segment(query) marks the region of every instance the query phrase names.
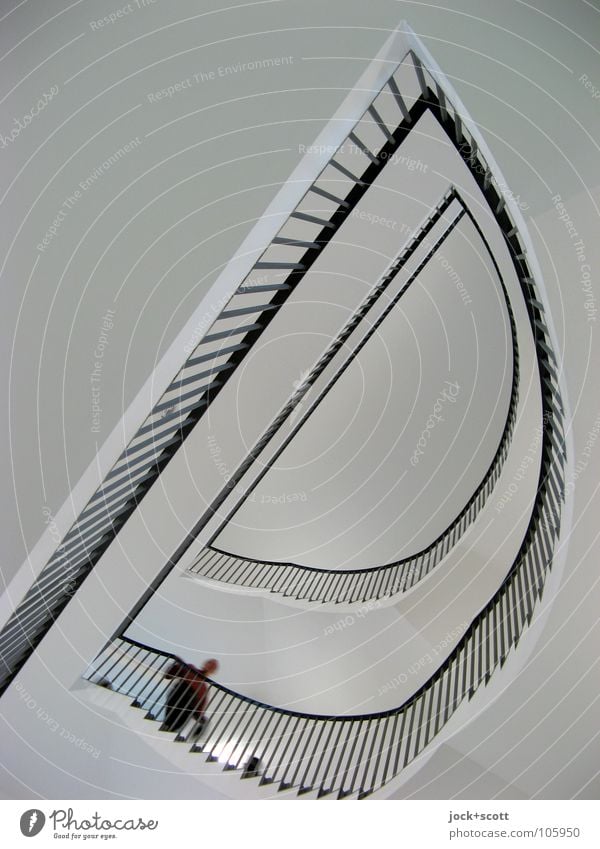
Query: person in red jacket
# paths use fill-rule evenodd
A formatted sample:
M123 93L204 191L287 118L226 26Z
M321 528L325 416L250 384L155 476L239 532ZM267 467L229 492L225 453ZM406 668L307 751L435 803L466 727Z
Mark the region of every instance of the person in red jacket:
M218 662L213 659L207 660L200 670L177 657L165 672L165 678L175 680L168 693L166 705L166 714L162 729L174 732L180 732L191 717L196 720L195 733L199 733L206 721L204 713L207 704L208 690L207 677L213 675L218 669Z

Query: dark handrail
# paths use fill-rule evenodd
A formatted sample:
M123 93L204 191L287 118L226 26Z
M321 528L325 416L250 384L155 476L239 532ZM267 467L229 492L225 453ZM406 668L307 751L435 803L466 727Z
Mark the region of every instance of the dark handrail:
M188 569L191 573L202 574L202 559L210 552L216 552L231 559L218 569L220 573L231 572L231 562L260 564L267 571L277 565L293 572L319 573L334 576L341 575L346 582L358 573L366 575L378 572L400 571L433 553L433 560L445 542L461 524L486 489L500 473L506 457L514 429L519 393L519 353L515 320L507 290L495 258L484 235L471 212L456 189L452 187L447 200L457 200L479 233L494 266L501 286L510 323L513 361L513 370L511 390L505 425L497 449L483 478L464 507L451 524L434 539L428 546L416 553L391 563L353 569L335 569L310 566L289 561L262 560L230 553L214 545L214 541L238 509L239 505L235 507ZM311 416L317 406L341 375L346 367L357 355L365 340L361 344L334 377L279 450L264 465L259 477L245 495L252 491L261 477L270 469L284 448ZM369 599L398 594L406 590L408 581L399 589L392 592L380 580L376 585L377 593L369 592ZM455 545L473 522L487 500L487 493L463 531L452 541ZM251 571L253 588L269 589L269 580L256 584L257 576ZM435 563L410 582L410 589L434 568ZM324 601L330 584L326 582L319 588L321 599L310 599ZM402 289L403 294L420 271L425 259ZM375 331L387 312L372 326L366 339ZM300 583L291 594L300 599L299 590L308 585ZM234 577L226 579L227 583L245 585L243 581L236 581ZM286 587L278 582L277 592L285 593ZM394 263L391 270L385 274L385 278L393 278ZM425 235L430 228L426 226L422 230ZM315 379L305 381L309 387ZM293 577L287 585L292 585ZM395 299L390 306L395 305Z
M541 465L536 496L529 523L518 552L500 588L477 615L450 654L425 684L398 708L375 714L348 716L325 716L296 712L271 706L239 694L211 681L210 686L221 692L227 700L227 708L236 701L273 716L284 715L293 723L290 734L300 733L289 759L287 744L280 754L278 741L271 753L278 758L274 768L270 758L264 766L262 782L270 783L280 774L280 787L287 789L298 781L299 765L305 757L320 756L314 775L320 774L324 752L312 741L319 723L337 724L340 728L331 749L319 787L317 778L314 784L320 795L338 789L341 797L357 791L360 797L368 795L395 775L422 750L440 730L465 697L471 698L481 683L486 684L495 668L503 663L533 615L534 608L543 591L547 571L551 568L554 547L560 532L561 503L564 499L563 469L566 457L562 427L562 413L556 363L540 302L518 231L493 181L493 176L467 132L451 114L454 108L444 95L443 108L433 89L428 88L428 99L432 110L471 169L505 237L526 303L537 354L542 398L542 415ZM251 737L234 766L238 766L249 747L257 754L262 737L262 713L255 727L258 738ZM366 730L352 777L348 778L356 752L356 744L366 724ZM295 753L305 732L301 760L295 760ZM144 650L158 657L161 653L142 644L131 643ZM356 736L343 735L340 729L357 727ZM363 751L374 727L367 758L363 761ZM212 758L220 739L218 735L208 750ZM383 771L379 772L384 750L387 754ZM439 94L443 90L434 79L433 84ZM129 642L128 638L119 637L116 643ZM110 643L104 651L112 658ZM222 728L218 719L215 734ZM288 782L288 770L295 768ZM421 704L416 722L418 699ZM309 775L306 769L300 783ZM437 703L433 698L437 688Z
M0 695L5 690L131 515L240 363L317 259L322 249L329 241L376 177L387 160L379 158L356 183L305 251L297 268L286 270L286 287L276 290L270 302L257 309L256 320L250 325L210 334L199 341L182 367L89 501L0 632ZM191 362L197 358L199 348L221 338L223 349L231 352L228 359L231 368L223 372L219 371L211 382L197 388L191 400L184 401L181 383ZM428 104L422 97L413 106L407 119L403 118L386 144L387 157L391 155L405 137L411 126L426 110ZM242 300L248 291L245 285L251 270L211 324L213 329L238 296ZM82 525L100 507L101 526L93 534L83 533ZM135 456L147 445L152 445L152 452L144 465L130 472ZM321 178L328 162L300 200L298 207ZM165 399L174 392L178 392L169 405L165 409ZM212 352L212 361L221 356L221 348ZM254 269L267 253L273 241L258 259ZM140 438L147 433L151 435L140 443ZM106 484L115 477L118 481Z

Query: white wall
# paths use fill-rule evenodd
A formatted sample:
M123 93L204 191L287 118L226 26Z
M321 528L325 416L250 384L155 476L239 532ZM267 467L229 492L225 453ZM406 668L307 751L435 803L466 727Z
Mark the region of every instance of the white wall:
M373 55L386 28L397 24L398 4L385 2L367 4L292 2L205 17L196 29L186 26L186 48L213 40L215 46L179 55L143 74L129 76L164 50L175 55L183 45L172 28L165 36L146 38L93 66L43 120L5 159L9 180L46 137L49 141L19 178L3 209L2 250L6 288L3 341L4 387L12 373L10 443L3 452L7 554L2 573L10 575L43 529L43 504L56 509L97 449L89 427L89 361L106 304L146 249L152 248L128 278L106 368L103 433L108 432L186 316L208 274L228 258L252 219L260 214L272 192L261 185L285 180L299 156L294 133L297 127L307 144L331 114L364 56ZM589 670L597 643L596 565L590 549L596 537L598 454L583 456L598 409L594 368L598 355L579 282L580 266L550 198L561 192L597 268L598 168L597 145L600 113L579 77L600 78L596 56L588 41L596 25L596 9L550 1L538 12L531 6L463 1L410 7L409 20L428 44L480 124L511 185L526 203L566 359L566 372L574 412L575 458L588 461L574 485L577 522L570 538L568 576L545 623L539 653L524 674L418 777L402 792L429 795L487 796L517 787L527 796L599 795L593 780L599 757L593 708L599 681ZM137 112L114 123L119 115L143 102L147 92L204 67L292 52L309 60L289 65L280 76L231 76L219 87L200 87L153 110L138 110L148 128L207 105L208 110L157 134L121 172L113 172L70 220L53 255L32 274L36 242L77 180L137 131ZM5 78L12 88L35 64L84 31L86 35L22 83L3 108L3 129L25 112L55 76L62 80L102 54L171 16L173 7L157 4L150 24L137 17L91 41L87 32L90 12L83 3L23 44ZM40 664L25 681L40 700L50 693L64 723L76 725L67 702L57 698L73 681L71 676L108 631L122 600L136 597L145 583L145 560L166 555L151 537L124 537L119 580L94 582L87 609L74 607L76 642L53 642L48 657L62 659L58 685ZM74 777L56 769L56 738L29 715L2 701L12 748L2 782L7 794L89 796L81 780L100 769L91 757L84 768L74 747L60 746ZM85 229L127 183L155 160L202 140L202 163L211 170L125 227L127 220L154 196L199 168L196 151L183 154L155 171L133 200L126 196L93 229L82 250L74 250ZM28 3L2 27L3 48L8 49L34 27ZM156 235L199 204L214 204L173 231L172 239L156 242ZM112 83L116 87L95 101L52 140L48 133ZM36 200L47 180L84 141L88 145ZM122 239L92 275L101 252L119 232ZM289 90L226 105L236 97L262 93L266 87ZM197 248L154 290L159 278L193 246ZM161 520L168 532L178 532L178 522L166 511ZM250 168L244 160L219 168L221 162L256 153ZM299 119L293 130L280 119L288 110ZM224 38L250 32L264 34L222 44ZM140 771L133 771L128 782L145 789ZM175 511L194 495L193 487L183 492ZM124 552L128 552L140 575L130 574ZM119 778L115 772L104 784L106 794ZM186 796L188 783L180 782L175 795ZM350 59L316 59L336 52ZM269 122L267 130L239 129ZM211 142L207 139L230 130L232 135ZM279 153L262 157L271 144ZM462 771L464 751L471 768ZM231 185L223 190L224 172Z

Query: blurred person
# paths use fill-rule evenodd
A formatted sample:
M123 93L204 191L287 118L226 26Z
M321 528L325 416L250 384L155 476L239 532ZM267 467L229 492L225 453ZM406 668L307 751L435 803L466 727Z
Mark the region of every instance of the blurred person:
M208 659L200 670L177 657L165 672L165 678L172 679L174 683L169 690L166 703L166 714L162 729L174 732L180 732L191 717L196 721L193 732L194 737L198 736L206 724L205 710L208 699L208 689L207 678L215 673L220 666L215 659Z

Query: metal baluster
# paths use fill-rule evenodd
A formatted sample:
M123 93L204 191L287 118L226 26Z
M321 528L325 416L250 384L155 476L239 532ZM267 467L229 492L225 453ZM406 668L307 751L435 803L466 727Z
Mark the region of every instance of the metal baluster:
M229 754L233 755L240 744L240 738L235 736L239 730L245 719L250 707L255 706L242 700L238 699L231 713L231 717L221 733L221 739L226 738L223 744L222 749L226 751L233 745L233 751ZM228 759L223 768L225 770L230 770L235 769L235 765L230 763L228 754Z
M305 747L303 751L306 751L306 746L310 739L312 732L314 722L304 717L302 717L299 729L295 735L295 744L292 749L291 754L286 760L285 767L279 783L279 790L287 790L293 786L293 781L300 762L295 760L297 754L303 742ZM286 778L290 773L295 763L297 764L290 781L286 781Z
M339 753L338 766L348 739L352 729L349 722L338 719L333 721L336 727L334 731L335 738L330 747L331 754L326 760L322 770L320 784L317 790L317 797L320 798L333 792L335 788L335 783L337 775L337 768L332 772L330 771L333 763ZM319 777L315 776L315 787Z
M428 98L428 88L425 79L423 71L423 67L421 61L417 55L412 51L410 51L412 57L414 62L414 67L421 91L424 98Z
M360 720L352 721L353 742L345 747L345 767L340 781L338 785L338 799L341 799L351 794L353 790L352 785L348 791L345 789L346 785L346 779L349 771L355 762L354 759L355 753L359 753L358 744L364 733L370 721L371 720ZM344 758L341 762L344 763Z
M362 783L362 790L365 795L369 795L381 786L384 773L384 769L387 757L391 754L391 750L393 746L393 739L394 729L398 719L398 714L379 719L377 725L379 737L379 743L374 754L370 761L371 775L369 780L369 769L365 770L365 772Z
M280 784L280 789L285 789L288 787L298 786L298 791L299 795L312 789L303 787L303 780L299 778L302 768L303 763L306 763L306 769L310 768L315 750L319 737L318 731L322 724L321 720L309 720L307 723L303 749L301 754L296 762L296 766L288 782L285 781L285 774ZM293 766L293 757L290 766ZM303 777L307 774L305 770Z
M315 570L306 570L308 575L306 585L303 586L302 594L302 598L309 601L312 601L312 592L318 585L321 581L323 576L322 572Z
M232 576L235 575L239 568L240 559L234 556L228 555L228 562L219 569L219 577L218 579L224 582L230 582ZM237 581L233 582L237 584Z
M129 650L124 657L125 662L122 668L117 670L110 679L114 690L126 694L123 688L125 684L136 667L138 660L144 655L145 650L141 648L134 648L133 650ZM121 676L125 675L124 681Z
M259 784L271 784L275 782L276 777L280 764L280 759L276 764L276 759L283 757L286 748L289 744L292 736L299 721L298 717L291 715L283 715L285 722L281 731L277 735L273 735L267 739L267 743L262 748L262 753L261 757L264 763L264 767L261 779ZM281 726L278 724L277 729Z
M292 742L295 737L298 733L302 736L303 726L303 718L298 716L294 716L289 729L288 738L284 745L281 748L281 752L275 768L270 777L270 782L275 782L280 769L285 762L285 767L287 770L287 765L286 756ZM276 753L275 751L273 757L274 757Z
M208 572L215 563L217 559L221 557L221 553L208 549L204 549L191 568L197 573L206 576Z
M323 602L323 590L324 586L328 583L330 575L327 571L323 571L308 600L312 602L313 601L319 601Z
M308 765L306 770L301 780L299 794L300 795L303 787L315 789L322 769L327 760L328 753L331 751L330 744L336 730L336 722L333 720L322 719L320 723L321 729L316 745L320 753L319 757L314 757Z
M415 716L420 707L418 699L414 699L406 708L406 724L403 728L404 735L401 740L402 744L402 750L404 755L402 767L403 768L407 765L410 759L411 751L411 742ZM395 768L394 774L398 773L398 767Z
M367 110L387 140L392 142L394 141L394 137L387 127L373 103L372 103Z
M347 209L350 207L350 204L344 200L321 188L320 188L313 184L309 191L310 191L335 203L342 208Z
M417 698L417 701L419 705L418 712L418 718L416 726L416 733L412 740L414 743L414 751L413 758L417 756L420 752L422 747L420 746L421 734L424 721L426 717L425 709L430 697L430 687L427 687L426 689L420 692Z
M412 123L412 118L395 80L394 77L390 77L387 84L391 91L397 104L399 107L403 117L403 120L408 123Z
M218 701L218 714L215 710L211 712L211 721L209 726L209 733L206 741L206 745L202 746L202 750L207 754L207 762L215 762L219 757L213 753L222 741L222 733L229 723L230 719L229 710L231 706L235 706L237 701L237 697L228 693L224 692L224 698Z
M336 579L332 584L331 591L331 597L335 604L339 603L340 590L346 591L347 577L347 573L342 572L339 573Z
M358 177L351 172L334 159L331 159L329 164L354 182L362 187L366 186L366 182L365 184L360 177Z
M380 739L385 728L384 722L380 718L374 717L370 721L365 733L361 750L355 770L350 783L353 792L357 792L359 800L367 795L365 787L369 770L379 750L381 743Z
M328 220L324 219L311 215L295 211L296 212L291 213L290 217L311 223L317 224L322 227L329 229L335 229L335 224Z
M348 138L352 141L354 145L360 149L367 158L371 160L372 163L376 164L380 164L378 157L362 142L354 132L350 132Z

